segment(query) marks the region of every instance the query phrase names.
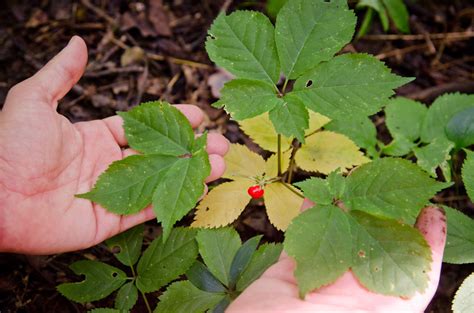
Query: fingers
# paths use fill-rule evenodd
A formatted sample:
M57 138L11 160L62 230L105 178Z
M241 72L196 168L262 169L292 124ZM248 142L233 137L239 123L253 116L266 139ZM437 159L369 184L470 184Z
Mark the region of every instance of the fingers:
M220 155L215 154L211 154L209 155L209 159L211 166L211 170L210 175L205 179L206 183L210 182L217 179L223 175L225 171L226 168L224 158Z
M127 146L127 141L123 127L123 120L119 115L114 116L103 119L103 121L109 129L116 141L120 146ZM204 114L202 110L196 106L192 105L179 104L174 106L183 113L189 121L193 128L197 128L201 124L204 119Z
M424 294L425 295L433 296L437 288L439 280L443 255L446 239L446 217L444 211L440 208L432 206L423 209L417 219L416 226L425 238L428 244L430 245L432 253L432 266L430 274L429 272L430 281L428 289Z
M14 86L8 95L17 99L11 103L17 103L23 99L30 99L34 96L36 100L43 100L50 104L56 109L57 101L63 97L81 77L84 71L87 61L87 48L85 43L82 38L74 35L67 46L32 77Z
M302 213L303 212L307 210L307 209L311 208L316 204L310 200L306 198L305 198L302 204L300 209Z
M154 218L155 218L155 215L153 211L151 206L149 206L136 214L125 216L127 215L122 215L121 218L120 222L119 233L128 230L128 229L145 222Z

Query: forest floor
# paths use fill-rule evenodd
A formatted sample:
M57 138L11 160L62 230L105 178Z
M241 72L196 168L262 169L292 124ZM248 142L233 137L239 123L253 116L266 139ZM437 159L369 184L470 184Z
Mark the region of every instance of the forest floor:
M222 133L232 142L245 144L257 152L261 152L225 113L210 106L216 99L215 89L222 81L223 77L208 58L204 48L207 30L219 12L240 9L265 10L265 1L193 0L155 0L143 1L105 0L57 1L42 0L28 1L0 1L0 68L0 109L10 87L30 76L66 45L71 36L77 34L84 38L89 48L89 64L83 77L59 104L58 111L73 122L86 121L114 115L116 111L124 111L142 102L159 99L174 103L188 103L197 105L205 111L208 117L199 132L207 129ZM376 55L399 75L417 78L414 82L398 89L397 94L430 104L437 96L447 92L474 93L474 8L469 0L438 1L421 0L408 3L412 34L402 35L391 29L386 35L376 19L368 35L346 46L344 52L366 52ZM86 258L115 264L114 258L105 245L101 244L87 250L51 256L33 256L0 254L0 312L83 312L97 306L114 306L111 298L86 306L73 303L61 296L55 289L58 284L76 279L68 267L74 261ZM283 235L270 224L259 200L250 204L234 225L244 239L262 233L266 241L282 241ZM474 265L444 265L439 290L426 312L449 312L453 295L464 278L474 270ZM455 194L451 189L436 196L435 202L458 208L473 217L474 207L463 191ZM383 114L374 117L381 141L388 142L390 138L385 129ZM147 224L147 243L161 230L155 221ZM133 312L145 312L145 307L141 299ZM189 223L192 219L191 213L181 224ZM157 297L151 295L152 306ZM356 11L361 18L362 12Z

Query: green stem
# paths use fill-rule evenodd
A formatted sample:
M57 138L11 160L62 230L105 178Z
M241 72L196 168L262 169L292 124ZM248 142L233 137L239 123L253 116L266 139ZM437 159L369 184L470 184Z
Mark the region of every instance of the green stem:
M283 186L285 187L295 194L299 197L303 199L306 198L303 195L299 193L291 187L290 186L290 185L282 181Z
M282 172L281 161L281 136L279 133L277 136L277 176L281 176Z
M153 312L149 303L147 299L145 294L144 293L140 291L140 292L142 296L144 301L147 308L147 310L149 313L153 313Z
M289 81L289 80L290 79L286 78L282 88L282 94L285 95L287 85Z

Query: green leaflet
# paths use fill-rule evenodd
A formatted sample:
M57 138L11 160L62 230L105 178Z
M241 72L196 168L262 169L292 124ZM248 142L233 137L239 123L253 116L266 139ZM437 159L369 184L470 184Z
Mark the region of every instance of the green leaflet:
M172 284L167 289L159 298L159 302L154 312L157 313L166 313L170 312L177 313L187 313L191 312L196 313L203 313L213 309L226 295L222 293L211 293L203 291L194 286L190 281L180 281Z
M164 237L166 238L175 222L181 218L192 209L204 191L204 181L211 171L207 153L205 150L207 135L194 139L193 129L184 115L174 107L164 102L149 102L135 108L128 112L121 112L120 116L124 119L125 130L130 147L146 154L134 155L112 163L109 167L99 178L93 189L90 192L76 196L91 200L98 203L110 211L117 214L133 214L144 208L152 202L154 211L164 230Z
M429 173L433 177L437 176L436 172L436 168L441 165L446 161L451 159L450 153L455 144L442 137L440 138L435 138L432 142L425 146L421 147L414 147L413 151L417 159L417 163L421 168ZM445 177L446 181L449 181L449 177Z
M286 77L290 79L295 79L305 72L311 69L319 63L328 60L345 45L351 40L354 32L356 21L355 13L347 9L347 4L343 4L339 1L307 0L294 0L288 2L280 11L276 19L275 34L275 39L282 70Z
M386 125L394 139L405 138L412 142L416 141L420 136L422 123L428 110L424 104L406 98L398 97L389 101L389 103L385 109L386 119Z
M103 298L109 295L114 291L121 287L126 281L127 277L125 273L119 269L104 263L96 261L85 260L81 260L70 265L71 270L78 275L85 275L85 279L83 281L75 283L65 283L58 286L57 289L60 293L69 299L81 303L95 301Z
M383 146L382 151L385 154L391 156L398 156L398 157L406 155L416 147L416 144L408 139L404 137L400 137L391 141L389 145Z
M273 26L267 17L259 12L247 11L237 11L227 16L222 14L217 17L210 28L206 42L206 49L211 60L220 66L226 69L239 78L255 79L265 81L272 84L277 82L279 78L280 69L277 52L274 39L274 30Z
M136 303L138 298L138 291L134 283L135 282L128 282L121 287L118 292L115 301L115 308L121 310L127 311L131 310Z
M474 299L473 295L474 285L474 273L473 273L467 277L457 291L454 299L452 307L453 313L468 313L472 312L472 308L474 307Z
M121 250L113 255L123 264L129 266L133 266L137 262L140 255L143 239L144 226L145 225L141 224L106 241L107 246L111 249L117 247Z
M309 125L309 114L302 101L288 93L283 99L283 103L279 104L270 111L269 116L276 131L286 137L294 137L304 144L305 140L305 131Z
M461 264L474 263L474 220L459 211L446 206L442 206L445 210L447 219L447 234L446 245L443 257L444 262L455 264Z
M370 9L374 9L377 13L379 17L384 31L387 31L389 26L389 22L386 10L381 1L382 0L360 0L357 5L356 8L361 8L368 7L368 13ZM359 37L365 35L365 33L361 33Z
M298 187L303 191L306 198L319 205L329 205L333 203L333 195L330 190L328 181L321 178L313 177L300 182L293 184Z
M163 236L157 237L152 243L144 252L137 266L137 276L136 284L139 290L145 293L156 291L162 287L186 272L194 262L198 253L197 245L195 240L196 230L189 228L174 228L171 232L168 238L164 240Z
M468 195L472 202L474 202L474 152L470 151L471 150L466 150L466 159L463 164L462 169L462 179L466 189Z
M282 106L283 100L277 97L275 88L267 83L262 81L240 79L236 79L226 83L221 91L221 99L219 102L225 105L226 111L236 120L242 120L256 116L269 111L278 105Z
M262 275L264 271L268 269L272 265L277 262L280 256L283 247L282 244L262 244L253 255L248 266L244 270L238 277L236 287L237 291L241 292Z
M178 156L189 154L194 140L194 134L191 126L186 118L182 113L165 102L159 102L155 101L144 103L127 112L118 112L117 114L123 118L126 137L129 145L133 149L146 154L154 154Z
M426 143L429 143L438 137L446 138L445 127L454 115L459 112L470 107L474 107L474 95L469 95L457 93L445 94L437 98L429 108L425 119L423 123L421 135L421 140Z
M419 231L405 224L401 224L394 220L379 218L360 211L352 211L350 215L351 228L353 243L352 271L363 285L371 291L388 295L410 297L414 295L417 291L421 293L428 287L428 274L431 263L431 249Z
M199 231L196 237L199 247L199 251L205 263L208 267L211 273L225 285L228 286L230 279L230 269L234 258L241 245L241 241L237 232L232 228L209 229L203 229Z
M188 279L193 285L199 289L207 292L218 293L225 293L226 291L224 286L208 269L204 264L197 260L190 269L185 273Z
M470 107L459 112L454 115L449 121L445 129L448 139L455 143L457 148L467 147L474 144L474 107Z
M410 33L409 22L409 15L406 7L402 0L382 0L390 16L395 24L397 29L405 33Z
M238 279L242 273L243 273L250 263L256 251L258 245L263 235L258 235L260 236L255 236L243 243L235 255L230 268L229 275L230 279L229 280L229 285L233 290L235 287Z
M366 54L344 54L335 57L329 61L320 64L313 69L296 80L293 94L305 103L308 108L333 119L347 119L347 116L362 115L369 116L379 111L393 93L393 89L410 82L412 78L403 78L391 73L385 65L374 57Z
M346 191L342 201L351 209L364 211L375 215L392 218L403 221L411 225L414 223L419 211L428 201L432 197L440 190L449 186L449 183L441 183L436 181L431 178L417 166L409 161L401 159L389 158L382 158L363 165L358 168L350 175L346 179Z
M310 291L333 282L345 272L351 265L351 243L349 239L351 237L350 226L345 213L335 206L318 206L302 213L294 219L286 231L285 236L284 248L287 253L296 260L297 264L295 272L301 298Z
M325 129L328 130L345 135L355 143L358 147L365 149L370 156L373 157L377 155L376 144L377 146L377 140L376 136L377 134L375 126L372 121L368 117L355 115L341 119L333 120L324 126Z

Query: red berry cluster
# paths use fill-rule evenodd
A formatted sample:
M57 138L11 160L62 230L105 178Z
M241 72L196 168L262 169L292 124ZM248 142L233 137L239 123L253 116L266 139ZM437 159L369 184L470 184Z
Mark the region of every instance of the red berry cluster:
M254 199L258 199L264 196L264 191L260 185L255 185L250 187L249 187L247 191L250 196Z

